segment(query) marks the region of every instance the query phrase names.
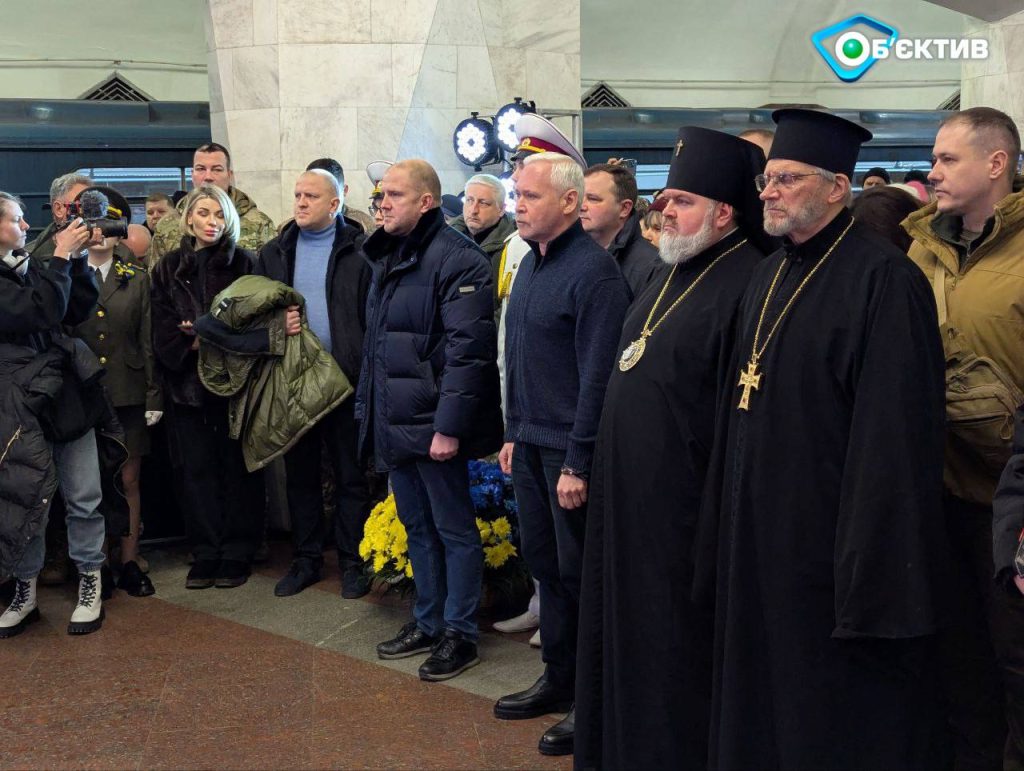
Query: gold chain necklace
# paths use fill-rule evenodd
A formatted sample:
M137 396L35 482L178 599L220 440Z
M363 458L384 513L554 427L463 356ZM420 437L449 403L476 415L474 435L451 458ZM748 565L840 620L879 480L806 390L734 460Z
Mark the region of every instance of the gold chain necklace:
M783 258L766 294L755 331L751 357L745 370L741 370L738 385L744 389L737 408L748 412L751 390L759 390L763 373L757 373L758 364L772 338L786 315L803 289L825 261L840 243L852 226L852 220L800 283L776 319L759 350L758 345L765 315L776 286L786 262Z
M631 369L639 362L646 348L646 340L661 324L674 309L687 297L710 270L723 258L747 243L747 238L740 242L717 257L699 274L689 286L660 317L653 327L650 326L655 313L671 283L679 263L674 265L644 324L640 337L628 345L620 356L619 365L620 371L625 372Z

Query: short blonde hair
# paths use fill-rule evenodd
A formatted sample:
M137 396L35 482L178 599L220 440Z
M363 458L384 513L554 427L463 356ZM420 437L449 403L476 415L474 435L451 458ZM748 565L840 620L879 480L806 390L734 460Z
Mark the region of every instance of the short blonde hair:
M194 189L188 194L184 201L182 217L179 221L179 227L182 235L194 237L195 235L188 223L189 218L199 201L205 199L215 200L221 207L224 215L225 231L222 237L226 237L233 243L237 243L240 235L240 222L238 212L229 195L218 187L210 185L206 185Z

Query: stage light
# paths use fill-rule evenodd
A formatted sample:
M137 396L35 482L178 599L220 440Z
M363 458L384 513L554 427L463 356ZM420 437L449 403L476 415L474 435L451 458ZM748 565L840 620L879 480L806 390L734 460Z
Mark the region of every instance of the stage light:
M509 171L499 176L499 178L506 191L505 204L505 211L509 213L514 213L515 208L514 183L512 177L513 171Z
M488 120L478 117L478 113L473 112L471 117L459 123L455 130L453 137L453 145L455 153L462 163L477 168L496 159L498 150L493 137L493 126Z
M515 97L514 102L505 105L495 115L494 129L498 144L506 151L510 153L516 150L520 141L514 131L516 122L522 114L536 112L534 102L523 102L521 97Z

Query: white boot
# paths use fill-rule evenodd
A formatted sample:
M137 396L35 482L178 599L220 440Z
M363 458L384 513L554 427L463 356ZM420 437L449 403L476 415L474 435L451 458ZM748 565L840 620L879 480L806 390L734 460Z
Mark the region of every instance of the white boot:
M10 605L0 616L0 639L13 637L19 634L31 623L38 620L40 616L37 604L36 592L37 578L26 580L16 579L14 596Z
M504 633L511 633L528 631L539 626L539 616L528 609L528 610L516 617L506 620L494 623L493 627L496 631Z
M93 571L79 573L80 582L78 602L68 626L68 635L81 635L90 633L100 629L104 616L101 595L101 573L99 569Z
M532 647L537 648L542 648L541 635L539 628L530 639L528 644Z

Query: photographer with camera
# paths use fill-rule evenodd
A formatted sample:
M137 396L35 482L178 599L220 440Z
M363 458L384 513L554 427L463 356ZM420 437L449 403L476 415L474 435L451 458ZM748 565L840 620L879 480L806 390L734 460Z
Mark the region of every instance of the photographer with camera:
M53 220L36 238L24 247L30 256L46 265L54 254L58 246L57 236L70 223L81 216L78 198L83 191L93 186L93 181L88 177L74 172L57 177L50 185L50 204ZM140 262L126 246L119 244L115 249L115 256L122 260L138 263ZM69 244L67 239L60 240L61 249Z
M77 217L53 235L52 255L47 266L32 259L22 250L28 228L19 199L0 191L0 382L0 441L6 449L0 462L10 464L0 478L0 572L11 572L16 579L14 598L0 617L0 639L15 636L40 617L36 602L36 583L45 556L44 531L50 502L58 482L66 504L67 533L71 557L79 571L79 597L68 627L68 634L86 634L100 629L103 617L99 570L103 562L104 519L98 508L102 497L96 435L93 427L105 408L97 381L103 371L85 346L67 339L61 325L79 323L88 317L97 301L97 287L86 260L77 257L95 234Z

